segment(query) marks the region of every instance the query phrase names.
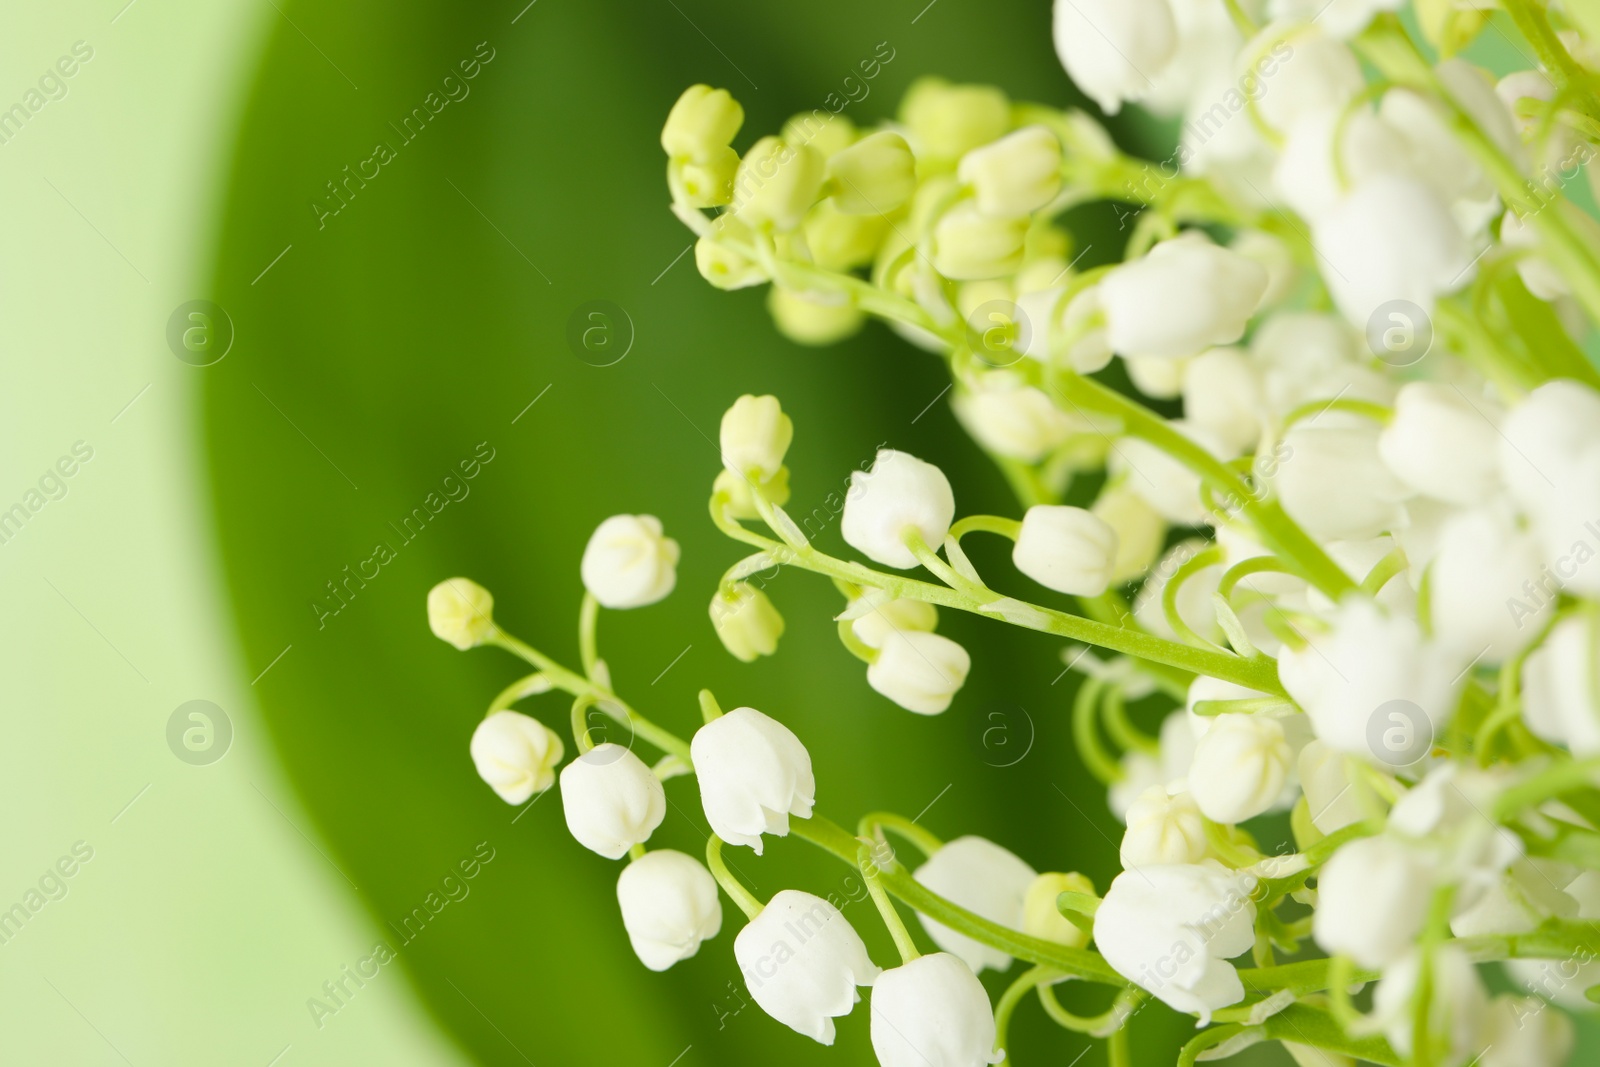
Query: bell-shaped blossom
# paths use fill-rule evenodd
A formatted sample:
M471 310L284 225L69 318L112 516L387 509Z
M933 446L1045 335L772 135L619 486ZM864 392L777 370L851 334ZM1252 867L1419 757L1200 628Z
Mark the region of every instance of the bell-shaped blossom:
M1265 292L1269 275L1259 264L1215 243L1198 231L1189 231L1155 245L1144 257L1112 269L1099 284L1100 298L1106 317L1108 339L1113 350L1125 356L1176 358L1195 355L1213 346L1237 342Z
M664 536L661 521L652 515L615 515L602 522L590 538L581 560L581 576L585 587L602 606L615 609L635 608L655 603L666 597L674 588L680 551L676 541Z
M1365 819L1364 798L1372 791L1363 778L1351 774L1348 764L1351 757L1316 739L1302 747L1297 759L1298 776L1312 824L1325 836Z
M1361 967L1382 969L1406 954L1424 926L1435 880L1426 860L1413 845L1385 835L1351 841L1340 848L1318 873L1318 905L1313 918L1313 934L1318 944L1328 953L1348 955Z
M746 152L739 165L733 183L732 212L741 221L756 228L767 227L783 232L797 229L808 210L819 198L826 164L819 152L805 144L789 145L778 137L768 136L760 139Z
M782 890L735 936L734 953L752 998L771 1017L821 1044L832 1045L836 1031L834 1018L849 1013L860 998L857 986L870 986L881 972L871 961L862 939L836 907L816 895L796 890Z
M1355 55L1347 44L1322 31L1319 22L1300 29L1285 41L1288 54L1266 81L1256 105L1262 120L1272 129L1282 132L1290 130L1301 118L1317 112L1341 108L1365 88L1366 83ZM1270 24L1244 50L1248 56L1267 39L1282 36L1283 27Z
M1429 1061L1448 1067L1460 1067L1482 1049L1481 1040L1488 1014L1489 997L1466 950L1450 944L1434 948L1430 962L1430 999L1424 1015L1426 1034L1416 1035L1416 994L1421 975L1423 950L1418 948L1387 968L1374 991L1372 1020L1398 1055L1410 1060L1419 1035L1436 1051Z
M1142 575L1155 561L1163 546L1167 527L1162 515L1124 481L1111 485L1103 491L1089 510L1112 528L1117 538L1117 551L1112 567L1111 584L1120 584ZM1130 472L1129 479L1139 476Z
M608 742L597 746L568 765L560 774L560 788L566 823L576 841L607 859L619 859L634 846L646 842L665 815L665 796L661 781L640 758L623 746Z
M535 793L548 789L555 781L554 768L563 758L564 748L560 737L537 720L514 711L502 710L489 715L476 727L470 743L470 753L479 774L507 804L522 804Z
M917 566L916 557L904 542L907 531L916 530L931 549L941 545L955 516L954 496L949 481L939 468L900 451L880 449L870 470L853 472L840 527L845 541L877 563L902 570Z
M996 217L982 212L974 202L961 202L941 215L934 227L932 246L932 262L938 273L952 280L967 281L997 278L1014 272L1022 265L1028 222L1026 217Z
M873 984L871 998L871 1041L880 1067L970 1067L1001 1062L1005 1052L995 1050L996 1024L985 989L964 961L948 953L934 953L882 972Z
M1075 892L1092 896L1096 893L1093 884L1087 877L1079 873L1048 872L1037 875L1024 896L1023 932L1034 937L1075 948L1084 948L1088 944L1089 932L1068 920L1057 907L1057 900L1062 892Z
M959 643L937 634L913 630L891 630L883 635L876 656L868 668L867 679L871 688L907 710L924 715L939 714L948 708L955 694L964 684L971 665L970 655Z
M958 165L958 179L971 186L979 210L995 217L1024 217L1048 204L1060 188L1062 155L1060 141L1047 127L1035 125L1017 130L992 143L968 152Z
M1398 10L1402 6L1403 0L1270 0L1267 10L1272 19L1314 21L1325 32L1340 39L1349 39L1364 29L1379 13Z
M782 466L784 458L793 437L792 421L782 410L777 398L769 395L757 396L747 394L739 397L723 415L720 426L720 444L722 459L726 469L736 475L747 477L759 483L772 478Z
M1368 599L1353 597L1343 602L1333 616L1331 633L1311 635L1303 648L1284 648L1279 657L1279 679L1295 702L1309 715L1317 737L1333 749L1349 754L1389 761L1401 756L1420 758L1433 738L1440 736L1454 711L1463 667L1425 638L1415 620L1386 615ZM1387 738L1386 730L1404 728L1405 737Z
M916 188L915 159L904 138L892 131L878 131L829 156L826 166L828 185L836 209L848 215L883 215L897 210L910 199Z
M1202 814L1192 795L1179 782L1147 788L1126 810L1125 819L1127 825L1118 855L1124 868L1131 870L1150 865L1195 864L1207 856L1208 846Z
M624 926L636 955L649 970L664 971L677 961L694 956L703 941L715 936L721 929L722 914L717 885L709 871L697 859L673 850L658 848L631 862L620 874L616 888Z
M1429 574L1428 586L1435 637L1440 644L1466 660L1478 658L1487 663L1499 663L1533 638L1554 604L1548 599L1523 614L1515 611L1513 602L1524 596L1523 585L1540 574L1543 558L1537 539L1498 508L1464 510L1443 523Z
M990 85L952 84L937 77L923 77L914 82L907 91L900 107L900 118L909 131L918 155L940 160L954 161L972 149L991 142L1003 135L1009 126L1011 105L1005 94Z
M1552 562L1559 563L1564 554L1572 571L1561 578L1574 584L1578 590L1592 593L1591 584L1600 579L1600 567L1584 567L1574 543L1593 538L1584 525L1600 515L1600 478L1596 478L1600 444L1600 392L1576 381L1559 379L1538 386L1506 415L1501 431L1499 459L1503 482L1511 495L1538 523Z
M1402 134L1370 109L1338 107L1314 111L1299 118L1287 132L1287 141L1273 169L1273 191L1280 200L1308 220L1317 220L1334 208L1350 188L1377 175L1387 173L1407 174L1409 145Z
M1036 875L1034 869L1012 852L985 838L968 835L949 841L913 872L914 879L929 890L986 919L1017 931L1023 927L1025 897ZM940 948L960 958L975 973L987 967L1002 971L1012 963L1009 954L958 932L925 915L918 915L925 931Z
M1028 462L1037 462L1064 442L1074 427L1072 419L1052 402L1043 391L1025 384L1015 375L1005 372L994 372L983 377L974 390L962 392L953 403L963 423L982 446L999 455Z
M897 632L931 632L936 628L938 620L937 607L924 601L908 598L895 598L878 590L872 590L851 601L840 618L849 619L854 636L870 648L881 648L889 636Z
M1410 490L1392 474L1379 456L1377 428L1371 425L1342 427L1303 421L1293 426L1284 437L1280 451L1283 456L1273 480L1282 504L1291 517L1319 540L1357 540L1375 537L1400 525L1403 513L1399 505L1410 495Z
M1226 713L1215 717L1197 745L1188 780L1189 790L1201 813L1213 821L1228 824L1241 822L1269 810L1278 801L1293 768L1295 755L1279 720L1269 715Z
M1473 401L1454 385L1414 381L1402 387L1395 400L1394 417L1379 435L1378 453L1390 470L1412 490L1451 504L1468 505L1484 502L1500 490L1498 410L1488 401Z
M440 582L430 590L427 599L429 627L436 636L461 650L467 650L481 643L494 629L492 613L493 598L489 591L469 579L457 577Z
M1232 455L1250 451L1259 439L1262 427L1263 401L1258 367L1242 350L1235 348L1214 348L1185 363L1181 379L1185 421L1213 435Z
M702 726L691 739L690 754L699 784L703 809L713 832L726 842L751 846L758 855L763 852L762 833L787 836L790 816L810 818L815 798L815 781L809 752L788 727L751 707L736 708Z
M1179 1012L1199 1014L1202 1025L1209 1025L1212 1013L1243 1000L1244 989L1235 967L1228 960L1248 950L1254 942L1256 880L1250 875L1225 869L1214 861L1195 865L1151 865L1122 873L1112 882L1094 918L1094 941L1110 967Z
M1124 102L1137 101L1155 89L1154 79L1173 56L1178 43L1174 16L1168 0L1055 0L1053 34L1058 57L1075 84L1108 114L1117 114Z
M662 147L671 158L705 160L727 148L742 125L744 116L742 106L725 90L699 84L686 89L672 107L661 134Z
M1113 475L1122 477L1127 488L1146 502L1165 520L1176 525L1198 525L1206 520L1208 512L1200 491L1200 475L1160 447L1141 438L1125 437L1114 442L1108 466ZM1168 426L1220 459L1227 456L1227 446L1208 431L1184 419L1169 420Z
M1399 797L1390 809L1387 830L1417 848L1426 850L1437 876L1456 885L1454 903L1459 910L1471 909L1485 893L1500 882L1505 871L1523 856L1523 839L1483 816L1511 781L1503 767L1483 770L1452 762L1439 762L1429 769L1422 781Z
M764 592L744 582L736 582L726 591L719 590L712 600L709 611L715 631L726 649L742 662L751 662L763 655L773 655L785 627L784 620Z
M1567 746L1575 756L1584 757L1600 755L1600 699L1593 684L1594 663L1600 662L1600 637L1592 620L1578 614L1559 620L1542 643L1524 662L1522 673L1522 698L1525 720L1531 732L1548 741Z
M1011 557L1019 571L1050 589L1081 597L1096 597L1105 592L1111 580L1118 549L1116 531L1102 519L1085 509L1066 506L1034 505L1025 513Z
M1504 994L1491 1001L1480 1040L1484 1046L1478 1067L1558 1067L1568 1062L1575 1044L1575 1028L1570 1017L1539 999Z

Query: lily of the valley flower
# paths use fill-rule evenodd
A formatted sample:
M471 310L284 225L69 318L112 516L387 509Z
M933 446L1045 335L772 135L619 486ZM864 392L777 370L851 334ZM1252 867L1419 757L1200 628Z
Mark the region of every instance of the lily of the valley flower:
M1149 865L1194 864L1205 858L1208 850L1202 814L1192 795L1179 782L1169 785L1153 785L1144 790L1126 810L1125 819L1127 825L1118 855L1124 868L1130 870Z
M793 437L793 422L782 410L777 398L769 395L759 396L741 395L723 415L720 426L720 449L725 468L736 476L746 477L759 484L774 477L780 469Z
M589 540L581 560L581 576L586 589L605 607L616 609L635 608L655 603L667 596L675 586L679 547L675 540L665 537L660 519L649 515L615 515L601 523Z
M1318 875L1318 906L1313 919L1315 940L1327 953L1349 955L1360 967L1377 968L1388 966L1409 951L1425 921L1435 881L1427 861L1413 846L1385 835L1347 842L1323 867Z
M1024 898L1023 932L1031 936L1075 948L1084 948L1088 943L1090 933L1064 918L1056 903L1062 892L1075 892L1090 895L1096 894L1093 883L1081 873L1046 872L1039 874L1029 886Z
M905 543L905 532L915 529L929 547L936 548L943 542L954 516L955 506L951 484L939 468L900 451L884 449L878 452L871 470L853 472L840 527L845 541L877 563L903 570L917 566L917 559Z
M1237 342L1267 289L1268 272L1257 263L1229 249L1218 246L1199 231L1190 231L1158 244L1142 258L1114 268L1099 284L1100 299L1105 312L1110 346L1121 355L1172 358L1194 356L1211 347Z
M537 720L514 711L502 710L489 715L475 729L470 744L470 753L480 777L508 804L522 804L535 793L548 789L555 781L554 769L565 753L561 738Z
M758 855L763 851L762 833L787 836L790 815L809 819L814 802L815 784L810 755L794 733L781 723L750 707L731 710L701 727L691 740L691 758L698 778L703 809L713 832L727 843L750 845Z
M624 926L634 950L643 964L653 971L664 971L678 961L694 956L703 941L715 936L720 931L722 915L717 886L710 872L696 859L675 850L657 849L628 864L619 877L616 889Z
M924 715L938 714L948 709L956 692L964 685L971 663L970 656L960 644L938 634L914 630L889 630L883 633L876 657L868 667L867 680L873 689L907 710Z
M1026 511L1011 558L1019 571L1055 591L1085 597L1095 597L1103 594L1110 584L1118 551L1117 533L1108 523L1085 509L1066 506L1035 505Z
M826 172L833 203L839 211L849 215L880 215L895 211L910 199L916 187L915 160L904 138L892 131L880 131L869 135L834 154L827 160Z
M720 590L712 599L709 611L716 633L726 649L741 661L752 662L761 656L773 654L785 627L783 618L763 591L743 582L737 582L726 592Z
M1024 217L1045 206L1055 195L1060 186L1061 146L1056 136L1043 126L1027 126L985 146L968 152L959 163L958 178L972 187L979 211L995 217Z
M460 650L467 650L481 643L494 628L492 614L493 598L489 591L469 579L457 577L440 582L431 589L427 598L428 619L430 628L435 635Z
M795 890L782 890L735 937L734 953L752 998L770 1017L825 1045L832 1045L836 1031L834 1018L848 1014L860 997L856 987L872 985L881 972L871 961L859 935L835 906L818 896Z
M941 952L921 957L881 973L873 984L871 998L873 1048L881 1067L974 1067L1001 1062L1005 1052L995 1050L996 1025L986 991L969 967L956 956Z
M980 836L968 835L949 841L912 873L916 881L935 893L984 918L1019 931L1023 926L1025 897L1037 874L1023 859L999 845ZM1010 955L958 932L933 919L918 914L924 929L940 948L960 958L974 973L988 967L1003 971L1011 964Z
M1389 469L1412 490L1451 504L1470 505L1486 501L1501 488L1498 455L1500 436L1496 423L1497 409L1485 401L1474 402L1454 386L1415 381L1402 387L1395 401L1394 418L1378 437L1378 452Z
M1166 0L1057 0L1054 6L1054 41L1058 56L1075 84L1108 114L1117 114L1124 102L1140 100L1156 88L1153 80L1173 56L1178 41L1172 8Z
M1481 1038L1488 1015L1489 999L1470 957L1458 946L1446 945L1433 950L1430 962L1430 998L1425 1011L1426 1035L1416 1034L1417 1011L1415 999L1420 978L1424 950L1416 949L1386 969L1374 993L1373 1023L1381 1028L1391 1047L1401 1056L1410 1059L1420 1037L1436 1050L1430 1061L1454 1067L1460 1067L1481 1049Z
M1268 715L1226 713L1215 717L1198 743L1188 780L1189 789L1199 810L1214 822L1232 824L1241 822L1267 811L1278 801L1294 764L1295 752L1288 741L1281 721Z
M568 765L560 774L560 788L567 827L579 843L607 859L620 859L632 846L646 842L665 815L665 796L660 780L638 756L620 745L608 742L597 746Z

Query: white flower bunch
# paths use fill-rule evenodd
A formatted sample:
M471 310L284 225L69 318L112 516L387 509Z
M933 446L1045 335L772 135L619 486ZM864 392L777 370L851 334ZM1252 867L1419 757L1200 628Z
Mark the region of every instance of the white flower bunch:
M738 152L743 110L727 91L696 85L673 106L662 135L674 212L695 232L698 270L719 289L770 284L774 322L795 341L829 344L876 318L949 366L954 413L1016 492L1018 517L961 513L956 488L935 464L888 447L852 476L840 529L856 560L826 553L785 512L794 427L776 397L741 396L724 416L710 512L720 531L751 550L718 583L709 616L728 652L745 662L776 653L785 622L755 576L786 568L828 577L841 594L837 632L875 692L916 715L958 714L972 658L938 629L941 608L1060 637L1080 678L1070 716L1079 756L1124 824L1120 873L1105 890L969 834L945 843L910 819L877 811L848 831L823 816L809 749L774 715L701 697L704 722L687 742L622 699L596 646L598 610L643 608L672 593L679 549L650 515L604 520L583 556L579 670L566 667L501 630L488 592L459 578L428 596L432 630L457 648L497 645L535 667L494 699L470 746L481 777L519 805L558 781L572 836L602 857L630 859L617 886L624 928L644 965L663 970L721 931L720 887L748 918L732 947L754 1001L774 1019L824 1044L868 988L873 1048L882 1064L978 1065L1006 1057L1010 1016L1033 993L1053 1021L1104 1040L1120 1066L1141 1005L1156 999L1198 1021L1181 1064L1280 1041L1300 1063L1531 1067L1565 1062L1600 939L1600 374L1583 350L1600 317L1600 230L1562 192L1600 139L1600 55L1558 5L1418 2L1403 22L1396 0L1058 0L1053 35L1066 72L1107 113L1132 103L1186 120L1177 153L1160 165L1126 156L1087 113L1014 102L994 88L919 80L893 120L868 131L829 113L802 116ZM859 870L902 958L884 969L834 903L790 888L760 901L723 864L722 848L795 835ZM1122 262L1083 269L1062 211L1101 200L1137 208ZM664 781L690 774L711 829L705 862L647 844L663 818ZM1496 80L1459 56L1495 15L1502 8L1539 63ZM558 689L572 698L573 763L560 736L511 705ZM981 575L961 545L971 533L1008 539L1018 577ZM1053 987L1068 978L1106 989L1106 1014L1083 1020L1061 1006ZM1479 969L1498 960L1529 995L1490 998ZM975 976L1026 964L994 1006ZM590 743L596 713L628 726L630 743ZM922 954L894 899L914 911L936 952ZM895 857L887 833L924 855L914 868Z

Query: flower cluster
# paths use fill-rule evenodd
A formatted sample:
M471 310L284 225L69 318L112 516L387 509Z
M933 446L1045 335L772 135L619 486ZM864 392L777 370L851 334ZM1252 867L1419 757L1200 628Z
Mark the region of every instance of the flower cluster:
M1055 1022L1105 1039L1120 1066L1138 1007L1153 998L1199 1021L1182 1064L1277 1040L1303 1062L1505 1067L1564 1063L1574 1041L1568 1017L1600 973L1600 376L1581 347L1600 320L1600 228L1562 194L1600 138L1600 55L1554 5L1420 2L1403 22L1397 0L1058 0L1054 39L1067 73L1107 113L1131 102L1185 121L1176 153L1160 165L1126 156L1087 113L1013 101L995 88L919 80L892 120L870 130L820 110L736 151L744 112L727 91L695 85L672 108L662 133L674 212L695 232L699 273L723 290L766 284L777 328L806 345L836 342L873 317L949 365L954 413L1016 493L1021 518L964 513L940 468L893 448L853 475L839 528L856 561L821 550L786 512L794 427L775 397L740 396L724 417L709 511L720 531L751 549L718 583L709 616L726 650L745 662L777 652L785 622L751 576L783 567L828 577L839 591L838 634L876 692L917 715L946 713L968 679L969 652L937 631L941 607L1060 637L1080 681L1069 713L1079 754L1123 824L1120 873L1103 892L1072 870L1045 872L983 837L942 841L913 821L879 811L846 832L821 815L807 746L774 716L701 696L704 723L687 743L618 696L594 637L599 608L643 608L672 592L679 549L650 515L605 519L582 557L581 670L566 668L497 627L489 593L461 578L429 594L432 629L458 648L497 644L536 668L496 697L470 744L481 777L511 804L558 782L572 836L602 857L631 859L617 885L624 927L644 965L663 970L721 930L718 885L749 919L732 946L754 1000L775 1019L825 1044L868 986L874 1049L883 1065L998 1063L1012 1012L1032 992ZM761 902L729 873L720 850L795 834L861 870L902 959L883 970L836 906L792 889ZM705 862L646 844L663 818L663 781L692 773L710 830ZM1063 212L1103 200L1136 208L1122 261L1085 267ZM1497 79L1459 56L1495 20L1524 36L1540 63ZM1003 593L976 569L961 543L973 533L1006 538L1025 588ZM573 762L558 734L510 705L557 689L572 697ZM1060 1006L1053 987L1070 978L1109 989L1107 1013L1083 1020ZM593 713L611 716L663 756L652 767L626 746L589 742ZM1490 997L1479 969L1496 961L1530 995ZM994 1007L976 975L1029 963ZM892 897L911 909L938 952L922 956ZM887 845L891 833L925 856L908 869Z

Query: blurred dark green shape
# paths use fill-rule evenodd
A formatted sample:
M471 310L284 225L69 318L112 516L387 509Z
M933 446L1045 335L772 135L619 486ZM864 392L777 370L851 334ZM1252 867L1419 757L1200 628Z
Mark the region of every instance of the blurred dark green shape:
M898 809L946 837L985 833L1043 869L1084 869L1103 887L1115 866L1115 826L1069 745L1059 642L952 616L941 627L974 652L972 679L946 716L914 717L875 695L834 635L835 592L810 575L785 575L770 590L790 625L777 658L744 667L720 649L705 612L717 575L741 554L705 518L719 414L740 392L777 393L795 420L794 511L809 513L887 441L949 471L964 511L1016 512L1000 480L949 416L943 367L876 326L836 349L804 351L774 333L759 291L721 294L696 276L686 230L669 214L658 128L677 93L697 80L731 88L748 110L740 147L835 93L862 98L846 112L862 123L887 117L910 80L925 73L997 83L1021 99L1078 100L1053 58L1043 1L902 3L561 0L480 5L364 2L341 5L282 3L245 116L226 199L213 295L233 315L238 339L227 359L205 372L205 432L225 565L248 663L260 667L294 646L257 687L274 742L334 861L351 876L431 1010L464 1047L485 1064L871 1064L865 1009L841 1020L839 1046L826 1051L748 1007L730 947L739 922L730 904L722 934L666 975L648 973L630 953L613 898L618 869L574 844L552 795L522 813L501 803L473 772L466 743L488 700L523 670L498 650L458 653L428 634L423 597L437 580L461 573L491 588L502 624L561 659L576 659L577 562L592 526L616 511L656 513L684 548L677 593L661 606L602 619L602 649L624 694L686 737L698 723L695 690L710 685L725 705L754 704L786 721L812 746L822 812L848 823L870 809ZM850 871L797 839L733 861L763 896L787 886L843 893ZM601 299L624 309L632 348L612 367L581 361L566 341L575 310ZM1018 1053L1033 1062L1103 1062L1103 1050L1047 1024L1031 1001L1017 1019ZM449 904L418 933L403 922L482 841L495 851L465 900ZM700 853L705 829L692 782L675 780L658 844ZM1157 1009L1139 1019L1137 1061L1170 1064L1186 1023ZM882 963L893 953L869 902L846 908ZM567 703L547 696L523 707L566 734ZM869 82L858 67L883 41L894 56ZM489 456L470 481L445 482L464 460ZM326 977L308 965L307 991Z

